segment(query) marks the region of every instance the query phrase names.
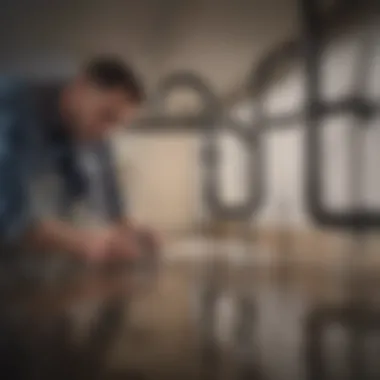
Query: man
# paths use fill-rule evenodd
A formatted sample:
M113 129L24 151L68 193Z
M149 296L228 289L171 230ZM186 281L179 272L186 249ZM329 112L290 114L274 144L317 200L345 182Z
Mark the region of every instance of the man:
M116 223L106 226L79 225L70 217L77 201L87 196L89 184L78 160L78 146L101 142L114 127L131 119L143 100L143 91L134 71L118 59L107 57L101 57L92 61L71 81L61 86L42 86L17 82L7 79L0 79L0 239L3 255L11 251L13 255L19 251L62 252L89 260L101 260L114 256L134 256L137 252L137 248L134 229L126 223ZM55 206L48 208L47 204L58 197L60 201Z

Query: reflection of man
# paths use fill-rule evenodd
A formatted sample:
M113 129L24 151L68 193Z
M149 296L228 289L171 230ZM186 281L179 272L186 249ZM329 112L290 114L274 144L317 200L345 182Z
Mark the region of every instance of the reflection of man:
M17 82L7 79L0 79L0 238L2 247L16 247L40 251L61 251L89 259L102 259L114 255L134 255L136 248L133 229L126 224L114 226L92 226L75 224L70 215L78 200L84 198L88 192L89 185L78 161L77 147L84 144L101 142L107 133L119 123L131 118L142 101L143 91L134 73L127 65L115 58L101 57L87 64L78 76L62 86L39 86ZM117 197L114 184L111 177L103 179L112 197Z

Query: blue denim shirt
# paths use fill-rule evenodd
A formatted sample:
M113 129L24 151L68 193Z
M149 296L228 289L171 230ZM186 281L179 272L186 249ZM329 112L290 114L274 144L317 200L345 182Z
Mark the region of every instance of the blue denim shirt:
M58 104L59 86L39 86L8 78L0 78L0 241L7 243L16 242L29 227L36 222L36 217L33 213L28 189L31 181L38 175L43 165L48 162L53 166L63 181L67 198L72 199L83 196L86 192L87 181L78 161L74 144L60 118L58 110ZM117 218L122 208L115 178L110 169L112 164L108 161L105 165L104 179L108 196L111 201L109 213L112 218ZM101 144L97 147L101 162L105 158L111 160L107 144Z

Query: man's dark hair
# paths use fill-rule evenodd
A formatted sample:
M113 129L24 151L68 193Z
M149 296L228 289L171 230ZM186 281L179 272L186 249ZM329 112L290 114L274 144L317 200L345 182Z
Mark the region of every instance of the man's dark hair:
M141 103L144 99L145 96L142 84L133 69L121 59L116 57L103 56L92 59L85 67L84 70L87 77L99 86L107 89L120 88L130 97L133 102Z

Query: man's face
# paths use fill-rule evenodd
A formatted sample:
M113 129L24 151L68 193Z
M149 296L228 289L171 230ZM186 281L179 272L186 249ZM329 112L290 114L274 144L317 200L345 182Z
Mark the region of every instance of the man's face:
M106 136L108 132L119 125L127 123L133 118L134 114L137 109L137 105L131 101L125 91L120 88L108 89L104 89L92 83L84 81L77 85L75 90L76 92L73 116L75 125L75 133L80 140L99 140Z

